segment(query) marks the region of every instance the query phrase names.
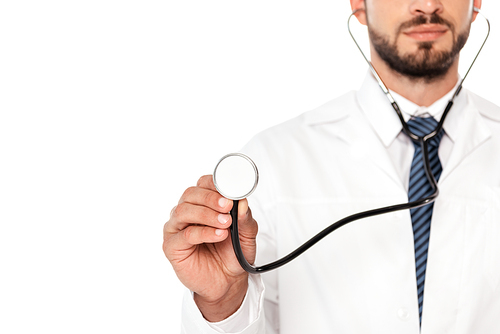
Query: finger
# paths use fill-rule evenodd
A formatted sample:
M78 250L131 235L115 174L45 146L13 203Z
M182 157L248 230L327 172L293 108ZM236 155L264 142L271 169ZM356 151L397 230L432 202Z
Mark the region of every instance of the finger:
M215 191L217 191L213 181L213 176L211 175L204 175L198 180L197 185L197 186Z
M185 202L210 208L215 211L223 213L227 213L231 210L232 206L232 201L225 198L215 191L200 187L190 187L184 192L179 201L179 204Z
M220 242L224 240L228 237L229 233L226 229L218 229L210 227L204 226L197 226L191 225L186 228L176 235L171 241L171 245L173 249L177 249L179 250L192 247L194 245L206 243L215 243Z
M163 241L163 250L165 254L170 261L181 260L189 257L193 250L193 246L205 243L216 243L224 241L229 235L228 231L224 229L218 229L200 226L190 226L181 232L172 235Z
M231 218L229 214L218 212L206 207L185 202L175 207L169 222L168 221L169 226L168 232L172 232L175 233L186 228L189 225L197 224L198 225L210 226L216 228L221 228L223 229L228 228L231 223Z

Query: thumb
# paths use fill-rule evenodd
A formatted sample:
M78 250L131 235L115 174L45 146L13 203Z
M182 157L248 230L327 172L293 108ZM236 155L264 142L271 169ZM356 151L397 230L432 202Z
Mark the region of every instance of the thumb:
M250 213L249 210L248 200L246 198L241 200L240 200L238 204L238 219L243 221L247 219L247 215Z
M258 228L256 223L252 216L251 210L249 207L247 199L243 199L238 201L238 205L237 209L238 213L237 217L238 221L238 227L241 238L242 237L253 239L256 237ZM234 215L232 218L234 219Z
M256 236L258 231L258 227L257 223L253 218L247 200L243 199L238 202L237 211L238 211L237 220L238 232L238 236L241 248L244 257L249 264L253 264L255 260L256 250ZM233 221L234 225L236 216L234 210L232 210L231 214ZM237 203L234 202L233 205Z

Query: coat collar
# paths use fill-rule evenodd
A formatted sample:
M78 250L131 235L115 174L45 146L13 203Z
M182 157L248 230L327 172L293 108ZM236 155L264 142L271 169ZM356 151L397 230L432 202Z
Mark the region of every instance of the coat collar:
M360 154L365 154L370 157L397 182L401 183L384 147L388 148L395 139L402 134L402 126L395 112L373 77L368 73L359 91L346 94L304 115L304 121L306 125L314 126L328 123L335 127L335 133L345 141L354 145ZM500 121L500 109L492 104L463 89L457 98L444 124L445 133L454 144L448 162L441 176L441 182L458 166L463 159L491 136L491 132L484 120L483 116ZM379 140L367 138L366 134L369 127ZM448 94L442 99L445 105L449 99ZM403 101L400 96L399 102L407 106L409 101ZM440 99L437 104L444 104ZM437 115L440 119L441 114Z

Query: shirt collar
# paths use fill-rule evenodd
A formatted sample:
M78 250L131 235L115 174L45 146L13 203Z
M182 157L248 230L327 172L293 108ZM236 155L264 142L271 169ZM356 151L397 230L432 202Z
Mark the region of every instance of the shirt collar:
M363 112L366 116L377 134L387 148L402 131L402 126L397 115L372 74L368 71L364 81L356 96ZM451 99L458 85L457 81L457 85L444 96L428 107L421 107L398 94L392 91L390 91L402 111L405 121L407 121L413 116L432 116L439 121L449 100ZM459 94L455 99L453 109L455 112L450 112L443 126L445 132L454 142L458 127L456 122L450 120L456 111L455 109L465 107L466 101L465 94Z

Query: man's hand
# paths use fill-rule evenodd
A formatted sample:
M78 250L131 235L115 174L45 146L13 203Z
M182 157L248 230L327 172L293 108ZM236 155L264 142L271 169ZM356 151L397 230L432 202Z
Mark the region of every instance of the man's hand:
M177 275L183 284L194 293L195 302L206 319L213 322L223 320L232 314L238 309L246 294L248 274L241 268L233 252L230 234L228 229L232 222L229 213L232 207L233 202L224 198L217 192L210 174L200 178L196 187L187 188L176 207L172 210L170 220L164 225L164 236L163 249L166 256L171 263ZM247 200L240 200L238 210L238 223L241 246L244 254L249 263L253 263L255 259L256 247L257 224L252 217Z

